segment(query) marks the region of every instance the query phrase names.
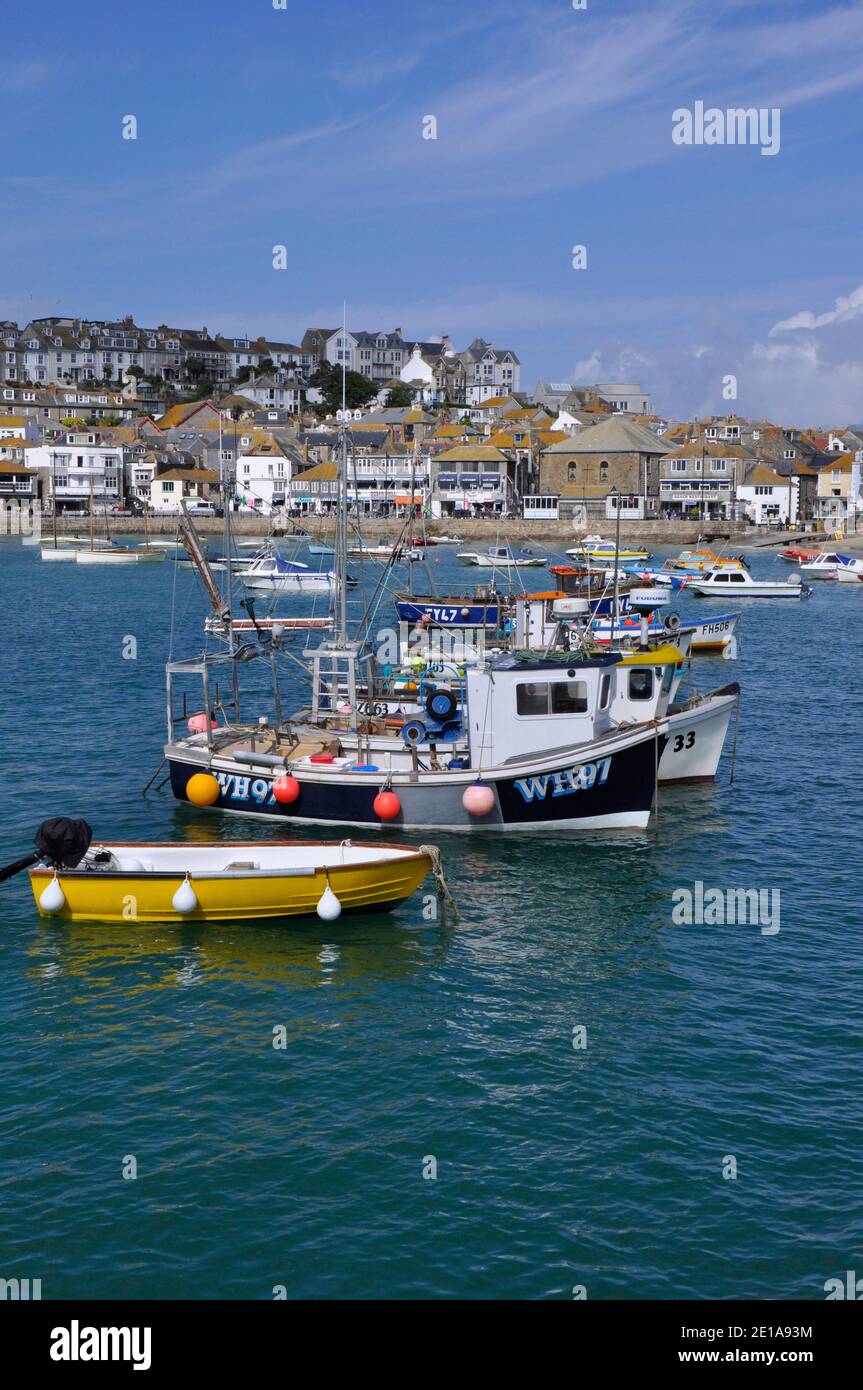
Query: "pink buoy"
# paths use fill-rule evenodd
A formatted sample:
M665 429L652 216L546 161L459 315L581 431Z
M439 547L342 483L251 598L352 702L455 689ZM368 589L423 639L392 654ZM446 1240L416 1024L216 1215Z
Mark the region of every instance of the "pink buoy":
M472 816L486 816L494 809L496 802L494 790L486 784L476 783L468 787L463 794L462 799L463 808Z
M401 800L395 792L386 790L381 792L374 798L373 807L375 813L381 820L388 821L394 819L401 813Z
M281 804L290 804L297 800L300 794L301 788L299 781L290 775L282 775L273 780L273 794L277 802Z
M190 716L187 722L187 726L190 733L206 732L208 728L215 728L215 721L209 721L207 715L204 711L200 711Z

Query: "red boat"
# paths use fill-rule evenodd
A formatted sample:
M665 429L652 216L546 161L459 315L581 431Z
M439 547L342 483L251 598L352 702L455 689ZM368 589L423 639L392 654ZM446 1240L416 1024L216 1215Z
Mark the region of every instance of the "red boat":
M788 547L779 552L782 557L794 563L805 563L811 561L821 553L819 549L811 549Z

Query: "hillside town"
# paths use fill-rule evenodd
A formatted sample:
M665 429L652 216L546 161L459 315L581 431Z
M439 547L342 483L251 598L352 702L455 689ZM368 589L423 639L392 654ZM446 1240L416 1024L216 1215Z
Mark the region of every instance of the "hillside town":
M401 332L309 327L298 344L169 327L141 328L129 316L114 322L51 316L19 325L0 321L0 507L134 515L176 514L182 501L206 513L227 503L240 514L322 516L335 508L343 432L347 437L348 504L366 515L401 516L413 507L431 518L499 517L583 522L680 520L856 530L861 504L863 426L837 420L821 430L732 414L687 420L661 416L638 382L541 382L525 391L517 352L478 337L461 350L445 335L417 342ZM347 405L341 409L343 373Z

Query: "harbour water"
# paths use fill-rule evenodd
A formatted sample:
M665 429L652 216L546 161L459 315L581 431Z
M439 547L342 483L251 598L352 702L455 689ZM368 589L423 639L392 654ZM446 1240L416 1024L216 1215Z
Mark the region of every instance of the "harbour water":
M445 835L438 837L461 922L427 919L421 894L395 914L325 922L136 929L39 921L25 874L0 886L0 1253L0 1276L42 1280L42 1297L167 1298L377 1297L560 1298L706 1298L823 1299L825 1281L861 1266L863 1183L859 1153L863 1069L858 1006L863 958L856 826L863 812L857 672L863 659L863 586L820 584L806 602L742 604L737 662L698 657L692 667L702 689L740 679L743 697L733 785L729 743L718 785L662 789L652 829L636 835ZM214 815L141 790L159 762L164 734L164 665L172 639L176 656L199 649L206 604L194 575L166 563L110 571L41 564L36 548L0 541L4 644L2 863L25 854L43 817L85 816L98 838L269 838L268 824ZM781 928L673 922L674 891L694 886L779 891ZM433 568L441 585L478 581L447 552ZM753 574L784 578L791 569L767 552L752 560ZM726 610L682 593L672 605L684 615ZM283 684L286 710L304 692L288 669ZM524 586L543 587L543 571L532 571Z

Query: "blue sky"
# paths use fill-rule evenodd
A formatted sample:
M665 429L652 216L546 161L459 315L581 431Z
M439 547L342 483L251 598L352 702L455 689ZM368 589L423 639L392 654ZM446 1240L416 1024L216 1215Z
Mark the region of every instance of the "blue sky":
M863 146L863 0L834 5L815 0L662 0L589 0L581 12L569 0L375 1L289 0L284 11L268 0L147 0L138 6L111 0L47 0L29 7L4 0L0 26L0 159L6 192L0 230L0 316L24 321L38 312L117 316L297 340L306 325L337 323L346 298L352 326L429 337L448 332L460 348L478 334L519 352L526 390L538 380L641 379L662 411L676 416L724 410L722 377L738 376L737 410L803 424L842 424L863 418L860 150ZM671 141L672 111L700 100L708 105L780 108L781 150L764 158L757 147L677 146ZM571 247L588 247L588 269L572 270ZM138 140L121 139L122 117L137 117ZM287 270L272 269L272 246L287 245ZM437 117L438 139L421 138L426 115Z

